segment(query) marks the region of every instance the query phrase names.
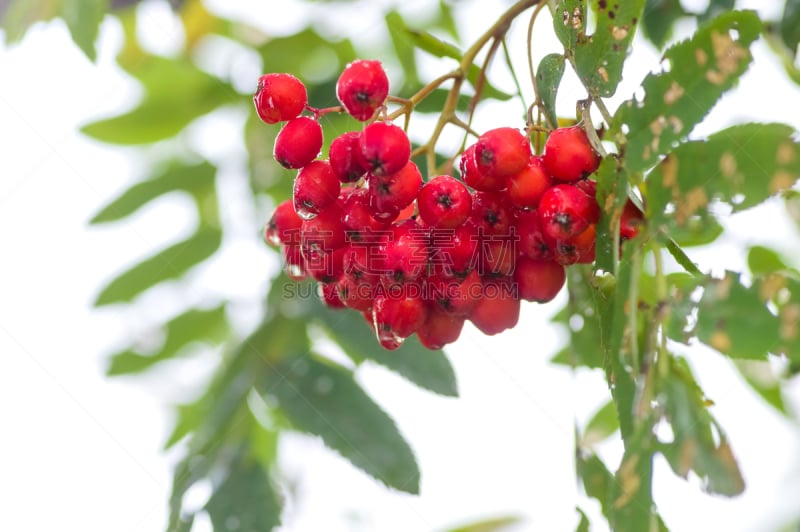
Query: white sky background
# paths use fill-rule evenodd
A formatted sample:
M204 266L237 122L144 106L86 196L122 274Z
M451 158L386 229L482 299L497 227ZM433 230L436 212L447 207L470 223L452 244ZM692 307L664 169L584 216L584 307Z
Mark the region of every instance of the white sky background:
M36 27L19 47L0 48L0 142L0 382L0 530L158 531L164 528L172 465L179 455L159 450L172 424L168 404L188 397L207 376L216 356L208 353L140 379L105 379L106 354L176 310L176 296L197 303L230 294L243 331L253 323L253 311L274 266L272 255L254 238L267 213L252 212L243 200L246 191L235 166L244 151L236 131L243 117L232 113L204 120L189 134L190 141L228 169L222 190L224 221L230 229L221 258L191 275L188 285L143 297L137 312L89 309L99 287L120 270L191 231L190 205L180 196L165 197L124 223L89 229L86 221L102 206L141 176L133 151L100 145L77 134L78 125L132 106L140 91L112 62L121 38L118 24L107 19L102 31L98 65L90 64L72 44L61 22ZM493 339L468 326L451 352L462 396L456 400L434 396L375 366L359 369L359 381L395 419L417 453L423 476L421 498L388 492L310 437L287 436L281 449L283 470L297 494L288 507L285 531L432 531L475 518L515 513L527 520L518 530L572 530L576 523L576 502L597 516L597 504L579 498L574 479L572 419L585 420L607 392L600 373L572 373L546 362L566 338L547 321L559 303L546 306L524 305L520 326ZM752 395L721 355L697 347L688 355L721 423L726 428L749 487L744 496L729 500L702 495L696 483L676 479L663 460L656 461L656 496L666 522L676 530L772 531L796 510L800 494L800 432ZM785 121L800 129L800 88L790 84L761 42L755 47L756 61L735 93L724 99L694 134L701 135L742 120ZM800 236L776 202L729 219L730 234L714 249L689 251L705 269L743 268L742 243L765 243L784 251L800 267ZM246 14L251 22L284 34L292 32L307 14L293 1L255 10L249 2L214 1L220 12ZM375 2L370 10L341 7L335 12L316 11L330 28L344 27L364 45L377 40L383 30L378 16L386 2ZM658 55L640 42L618 96L627 99L646 72L657 68ZM145 13L159 30L145 37L160 49L171 50L181 42L163 9L154 4ZM478 117L478 130L514 123L520 111L518 101L503 106L487 105ZM471 1L467 16L459 20L466 43L486 27L488 2ZM238 88L253 86L261 66L243 61L233 69ZM561 114L570 115L579 91L560 95ZM779 2L739 2L774 16ZM620 454L616 444L600 448L613 469ZM405 13L427 8L428 1L404 1ZM543 39L538 56L558 49L549 36ZM499 86L511 87L501 68L492 76ZM432 76L447 67L433 61L423 69ZM191 498L199 506L208 492L200 487ZM524 21L514 27L513 39L523 39ZM413 121L417 134L424 135L425 120ZM549 35L548 21L543 17L536 28ZM225 57L209 63L210 69L226 64ZM209 530L211 525L201 519L195 530ZM795 385L794 404L800 407L800 394ZM516 67L525 73L523 56Z

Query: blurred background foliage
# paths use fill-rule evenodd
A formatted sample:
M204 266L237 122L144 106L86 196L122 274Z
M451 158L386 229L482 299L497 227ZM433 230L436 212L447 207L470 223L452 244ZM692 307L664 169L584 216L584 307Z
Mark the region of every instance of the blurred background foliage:
M310 103L319 107L335 105L335 82L343 66L357 57L380 57L395 76L392 93L407 98L428 82L419 64L422 53L439 59L460 59L463 48L453 11L460 8L458 1L438 0L422 18L406 19L397 8L386 7L382 39L373 49L358 49L352 40L311 23L289 35L272 36L240 19L223 18L199 0L178 0L169 3L183 26L183 46L167 56L154 53L141 43L143 19L138 2L129 0L15 0L0 2L0 16L7 43L18 42L32 25L62 17L74 40L89 59L96 60L100 22L112 15L123 27L124 40L115 61L142 87L141 99L128 111L84 125L82 133L99 141L129 149L146 169L138 181L91 217L93 226L127 219L166 194L180 193L194 205L196 221L191 234L114 275L98 290L95 306L121 305L136 308L144 294L182 283L202 264L217 256L231 229L220 215L220 176L244 178L252 205L237 224L250 225L255 240L273 205L291 195L292 174L273 162L272 145L278 129L261 123L251 108L256 79L236 79L235 60L225 70L205 68L209 48L225 41L233 54L256 54L263 72L294 72L307 83ZM196 400L176 407L175 426L165 448L181 443L185 453L174 473L168 530L191 530L195 511L206 511L216 530L267 530L279 525L284 501L276 465L279 435L288 430L314 434L360 469L394 489L418 494L420 474L412 449L394 422L354 380L354 372L365 360L380 364L428 391L447 396L459 395L454 371L444 352L424 350L413 337L394 353L381 350L356 313L326 310L315 298L291 300L282 297L289 280L276 269L266 292L255 296L262 301L259 324L243 335L231 307L236 303L215 293L203 294L162 323L152 323L151 342L136 341L109 356L109 376L140 374L178 357L190 357L209 347L219 354L217 370ZM190 139L193 126L214 113L242 115L241 144L247 153L236 172L226 172L194 147ZM733 0L712 0L702 12L688 11L679 0L648 0L642 23L644 36L659 50L670 43L674 25L688 19L704 22L733 7ZM762 33L792 78L800 84L797 55L800 38L800 2L787 0L782 19L767 23ZM600 368L597 327L585 326L555 358L556 363ZM612 472L594 455L578 455L578 472L589 495L606 502L613 487ZM744 360L739 366L746 379L773 406L788 416L777 379L765 374L763 365ZM579 445L586 448L616 432L618 424L611 402L599 410L583 431ZM750 253L752 271L773 272L788 269L774 251L755 247ZM186 510L183 497L194 484L211 478L213 493L202 510ZM344 114L327 114L322 120L326 136L323 155L332 137L361 125ZM721 230L711 218L681 243L700 244L715 240ZM565 325L578 312L589 326L599 318L572 301L554 320ZM451 532L490 532L516 522L509 518L459 527ZM448 90L438 88L415 112L434 113L441 109ZM320 341L335 345L349 363L340 363L316 351ZM509 100L515 91L486 84L483 99ZM675 402L690 396L678 388L694 381L675 379ZM710 420L689 420L688 432L699 422L711 437ZM468 88L458 103L461 110L468 108L471 94ZM670 285L691 290L684 277L676 277ZM467 78L475 84L480 72L477 64ZM578 529L589 530L585 514ZM792 206L800 203L794 195L786 196ZM643 276L642 293L647 294L648 279ZM167 290L165 297L181 297Z

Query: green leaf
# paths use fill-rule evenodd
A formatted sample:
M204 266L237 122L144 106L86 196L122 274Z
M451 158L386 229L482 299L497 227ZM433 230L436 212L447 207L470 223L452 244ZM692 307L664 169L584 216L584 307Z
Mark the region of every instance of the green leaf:
M585 39L586 9L586 0L556 0L558 1L549 3L552 15L554 31L559 40L567 51L574 51L576 47L577 41Z
M164 281L178 278L192 267L212 256L220 246L222 235L219 229L208 227L200 227L192 236L181 242L174 244L145 260L121 274L105 286L95 300L94 305L101 306L114 303L130 301L135 297L151 287Z
M515 525L519 525L522 521L521 517L511 516L506 517L492 518L454 528L447 529L447 532L501 532Z
M585 277L586 273L579 267L572 267L567 269L567 285L569 293L569 299L567 305L553 317L553 322L562 324L568 330L569 338L564 348L556 354L551 362L573 367L602 368L604 363L603 352L600 347L601 341L600 321L594 305L593 293Z
M61 14L67 24L73 40L81 49L91 61L95 61L96 55L95 42L99 33L99 27L109 7L108 0L62 0Z
M619 161L614 156L604 158L596 172L597 180L597 187L596 198L601 208L601 218L597 225L595 251L596 249L596 270L614 273L619 249L615 244L615 235L619 234L619 223L628 195L628 181L627 172L619 165Z
M748 267L754 275L763 275L781 271L791 270L774 250L761 246L752 246L748 254Z
M202 71L186 59L171 59L153 56L148 56L144 66L137 70L137 76L144 85L146 93L140 104L133 111L82 126L81 131L92 138L111 144L132 145L156 142L175 136L194 120L225 104L245 101L227 83Z
M737 274L728 271L723 279L711 279L707 285L698 306L697 327L697 337L704 343L722 353L734 358L757 359L765 359L767 354L777 347L779 339L779 324L777 319L767 308L760 295L757 287L748 288L742 285Z
M444 30L453 38L457 40L459 39L459 34L458 25L453 15L452 6L444 0L439 0L439 16L436 22L436 26Z
M580 520L575 532L590 532L591 524L588 517L585 513L580 507L576 507L576 510L580 516Z
M588 448L606 439L619 429L619 422L617 412L613 401L610 400L603 405L592 417L585 427L580 443L582 448Z
M780 24L780 31L783 41L793 56L797 56L798 46L800 42L800 0L786 0L783 15Z
M645 95L642 101L631 100L621 105L613 118L611 134L622 132L627 138L626 165L630 171L641 171L655 164L661 155L666 153L687 136L711 109L724 92L731 88L753 60L748 47L758 38L762 26L758 16L753 11L727 12L700 28L691 39L672 46L663 54L668 70L661 73L648 75L642 83Z
M215 530L235 530L243 532L268 532L281 524L281 504L267 472L260 463L251 457L239 456L227 471L227 476L220 485L215 488L205 507Z
M712 493L730 496L738 495L744 491L744 481L735 459L724 435L706 407L703 394L693 377L687 363L682 359L674 359L672 370L663 377L661 382L664 411L672 427L674 442L660 446L664 455L677 475L687 479L689 471L694 471L703 482L704 489Z
M642 27L644 35L659 49L663 48L670 36L675 22L686 14L679 0L647 0L642 17Z
M347 63L356 59L356 52L351 41L347 39L336 41L322 37L310 27L296 33L283 37L269 39L261 46L257 50L263 62L263 71L268 72L292 72L299 77L311 79L319 79L319 71L323 70L327 75L335 79ZM335 92L331 91L327 96L327 100L315 101L314 105L322 107L337 104ZM320 58L326 58L321 63ZM330 62L335 58L335 63Z
M105 223L122 219L132 214L151 201L167 193L180 190L197 196L214 189L214 183L216 172L216 168L208 163L204 162L196 165L187 165L180 163L174 163L156 176L151 179L137 183L107 205L90 220L90 224Z
M194 342L217 343L221 342L226 338L228 331L228 325L225 313L225 307L221 305L215 308L207 310L191 309L163 324L165 339L162 345L156 352L146 355L142 354L134 348L130 348L112 355L111 362L107 371L108 376L142 372L163 361L174 357L180 353L185 346Z
M588 39L579 39L574 52L575 67L580 79L592 95L604 97L613 96L622 77L622 68L644 8L645 0L630 0L623 2L597 0L597 20L595 32Z
M419 492L420 473L411 449L401 435L392 419L357 385L351 373L341 367L321 361L311 356L285 358L270 374L260 389L268 404L275 403L296 428L304 432L320 436L327 446L339 452L358 468L389 486L405 492L415 494Z
M607 467L599 457L593 453L579 452L576 452L576 473L586 495L597 500L600 504L603 515L608 518L611 502L609 499L611 495L611 489L614 481L613 476Z
M34 24L38 22L44 22L52 19L59 15L61 4L61 0L43 0L39 1L23 0L13 0L5 9L5 13L2 19L2 28L6 35L6 42L10 44L21 40L29 28Z
M440 114L445 105L446 101L449 96L449 90L440 88L434 90L414 107L414 112L427 113L433 113ZM457 110L461 111L465 111L469 108L472 98L471 96L461 93L458 98L456 106Z
M359 364L366 360L370 360L387 368L401 375L418 386L441 395L454 397L458 395L455 373L448 359L441 350L430 350L421 345L415 336L406 339L400 347L392 352L381 348L373 334L358 313L331 310L316 303L313 315L318 318L334 341L340 345L346 354Z
M704 12L698 16L698 22L703 23L720 15L727 11L733 10L735 6L735 0L710 0L708 7L705 12Z
M793 128L780 124L744 124L725 129L702 141L689 142L678 147L651 172L647 179L647 216L650 221L670 232L674 228L685 228L695 218L703 219L708 216L709 204L714 200L725 202L736 212L757 205L776 193L792 186L800 175L800 145L792 140Z
M701 246L711 244L722 235L724 228L710 212L703 210L690 217L683 226L675 226L670 231L670 236L679 246L684 247Z
M395 10L390 10L385 17L385 21L394 50L396 58L400 63L404 76L404 86L420 86L420 82L415 54L415 46L411 40L407 25L401 15Z
M776 374L769 362L745 360L737 360L735 365L741 375L750 387L768 404L785 416L790 417L784 400L780 376Z
M555 105L556 103L557 92L565 69L565 57L561 54L549 54L544 57L539 64L536 75L536 79L544 113L550 126L554 128L558 127L558 118Z

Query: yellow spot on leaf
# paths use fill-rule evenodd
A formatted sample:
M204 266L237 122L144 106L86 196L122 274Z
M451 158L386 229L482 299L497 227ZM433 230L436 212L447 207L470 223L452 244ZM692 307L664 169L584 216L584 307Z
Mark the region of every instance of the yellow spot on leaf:
M667 105L671 105L681 97L685 92L682 86L681 86L676 82L674 80L666 92L664 97L664 101Z
M605 68L601 66L598 70L598 74L600 75L604 82L608 82L609 78L608 72Z
M634 497L641 486L641 479L635 470L639 459L639 455L634 455L623 461L619 468L620 484L620 489L621 493L618 498L614 501L614 507L618 509L627 505Z
M687 478L689 472L692 468L695 458L697 449L697 445L695 439L686 439L681 445L680 452L676 466L676 473L683 478Z
M733 74L739 70L739 66L742 60L749 57L749 52L733 40L728 32L715 32L711 33L712 48L716 63L716 69L712 69L706 72L706 79L713 84L722 84Z
M730 351L732 344L730 338L726 332L720 331L716 331L709 337L709 345L718 351L722 353L726 353Z
M677 179L678 161L673 157L668 156L662 161L663 182L664 186L670 188L675 188L677 185Z
M779 274L770 274L761 281L759 288L759 294L762 300L766 302L775 299L782 289L786 287L786 276Z
M770 181L769 188L770 193L775 193L790 188L794 183L796 178L786 170L780 170L774 174L774 175Z
M737 164L735 156L730 152L725 152L720 159L720 169L723 175L727 178L732 178L736 174L737 168Z
M780 334L782 339L791 341L796 339L798 335L798 328L800 325L800 305L794 303L786 305L781 311L780 316L781 327L780 325Z
M695 50L695 57L697 62L700 67L704 66L707 62L708 57L705 51L699 48Z
M680 134L683 129L683 123L678 117L674 116L670 116L667 120L675 134Z
M628 34L628 29L626 25L622 27L612 27L612 37L617 41L623 40Z
M676 198L676 209L675 218L678 225L684 225L692 215L696 213L700 209L708 205L708 197L704 189L700 187L695 187L687 192L683 197Z
M779 146L777 154L777 162L782 165L786 165L790 164L795 161L796 153L796 147L793 143L789 142L784 142Z

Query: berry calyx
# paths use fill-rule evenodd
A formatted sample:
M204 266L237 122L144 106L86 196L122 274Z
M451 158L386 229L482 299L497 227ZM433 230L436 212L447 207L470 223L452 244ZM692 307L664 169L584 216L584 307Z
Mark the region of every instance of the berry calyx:
M274 146L274 157L277 162L287 169L299 169L310 163L320 152L323 141L323 136L321 127L317 121L310 117L301 116L288 121L277 135Z
M272 124L282 121L290 120L299 116L307 104L307 91L305 85L293 75L285 73L270 73L262 76L258 79L257 87L253 99L258 116L267 124Z
M499 191L505 189L506 183L503 178L488 175L479 169L475 157L476 145L472 144L462 154L459 164L459 168L461 177L466 184L476 190L483 191Z
M359 121L367 121L374 115L376 110L385 103L389 89L389 82L380 62L373 60L356 60L347 65L337 81L336 90L337 97L349 114Z

